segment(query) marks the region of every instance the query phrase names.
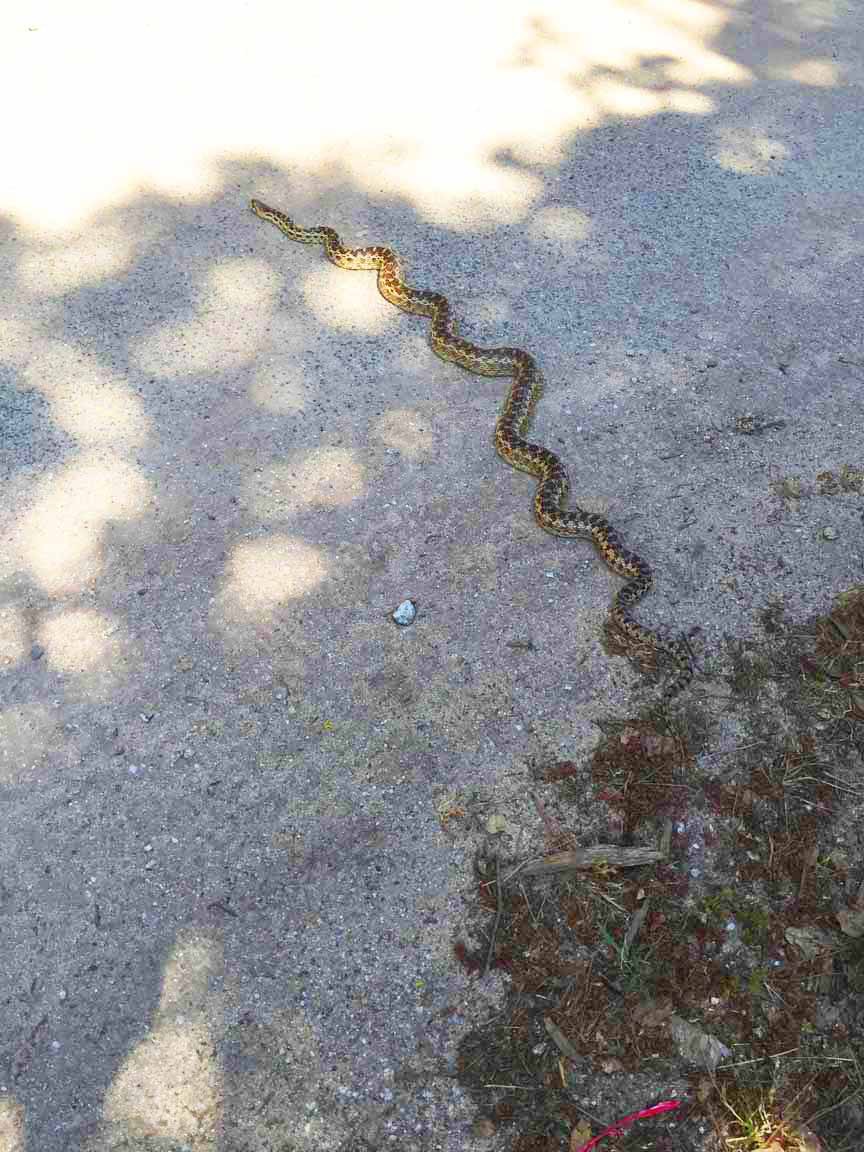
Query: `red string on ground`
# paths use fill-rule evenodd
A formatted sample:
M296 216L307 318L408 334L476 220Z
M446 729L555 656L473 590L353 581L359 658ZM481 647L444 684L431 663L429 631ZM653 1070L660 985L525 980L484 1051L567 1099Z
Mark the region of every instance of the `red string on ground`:
M590 1152L604 1139L608 1136L616 1136L621 1135L635 1122L641 1119L650 1117L677 1109L681 1105L681 1100L669 1100L625 1116L580 1147L574 1152Z

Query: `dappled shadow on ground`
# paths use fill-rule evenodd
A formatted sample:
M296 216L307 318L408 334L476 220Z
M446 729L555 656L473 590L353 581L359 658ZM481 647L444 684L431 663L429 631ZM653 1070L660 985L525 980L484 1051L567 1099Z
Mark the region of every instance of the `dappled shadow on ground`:
M803 158L811 148L831 162L850 108L831 108L832 58L795 48L790 10L759 14L760 53L751 50L752 12L702 5L671 45L575 57L573 28L527 21L505 66L565 102L541 149L501 129L482 158L485 183L464 174L447 210L427 191L412 201L396 153L394 191L372 195L346 164L222 161L217 190L202 197L146 193L108 207L59 237L3 223L0 293L7 341L0 366L1 470L7 497L0 588L0 789L6 814L0 892L6 962L0 1052L0 1122L29 1149L140 1147L334 1147L386 1097L421 1031L444 1048L447 1008L462 992L450 955L454 852L435 814L469 780L491 791L507 769L564 744L586 752L617 671L596 648L610 583L592 554L543 538L530 521L530 485L497 462L489 441L501 387L445 368L428 352L422 327L378 301L366 277L350 277L261 227L246 209L252 192L311 222L337 224L348 242L390 242L406 255L415 281L446 292L476 339L531 347L550 381L537 430L572 466L574 489L610 515L661 574L648 611L670 626L704 622L712 595L737 608L738 587L712 584L720 571L748 574L747 609L776 584L800 607L827 582L811 553L770 568L765 547L789 556L784 504L765 493L764 474L808 454L795 438L742 437L741 413L806 411L809 428L853 399L858 318L841 307L849 272L861 255L846 167L838 166L832 192L813 182ZM450 1068L414 1106L420 1124L454 1093ZM388 612L408 592L421 604L419 625L398 633ZM800 5L796 35L819 35L816 11ZM424 168L446 184L447 148ZM838 583L855 569L852 555L832 558Z

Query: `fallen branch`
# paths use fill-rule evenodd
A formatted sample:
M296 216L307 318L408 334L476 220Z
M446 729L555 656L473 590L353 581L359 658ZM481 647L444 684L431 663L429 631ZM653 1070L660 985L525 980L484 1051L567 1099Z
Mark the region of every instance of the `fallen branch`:
M553 873L571 870L589 870L600 864L621 868L635 867L658 862L666 857L660 850L639 847L627 848L610 845L597 846L552 854L541 859L527 862L521 869L524 874L533 875Z

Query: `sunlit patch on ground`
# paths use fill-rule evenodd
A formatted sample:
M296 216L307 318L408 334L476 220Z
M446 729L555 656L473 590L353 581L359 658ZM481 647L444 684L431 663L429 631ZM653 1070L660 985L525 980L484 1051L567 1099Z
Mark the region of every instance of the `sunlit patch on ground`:
M31 771L42 758L51 736L56 730L60 723L58 714L46 705L34 703L8 707L0 712L0 781L11 784L26 780Z
M106 1095L103 1115L104 1135L93 1145L93 1152L106 1146L114 1147L124 1138L192 1141L197 1152L216 1148L216 1133L220 1114L221 1078L212 1031L213 1019L221 1020L221 1008L212 983L221 959L217 945L204 937L191 934L176 945L164 968L161 1000L146 1037L132 1050L115 1077Z
M160 327L137 344L133 351L133 359L143 371L171 378L184 374L218 372L245 364L253 359L264 338L278 288L278 281L271 266L258 260L239 259L234 261L226 260L210 270L207 280L197 291L198 300L193 318L174 325Z
M338 329L368 332L384 332L394 320L393 308L377 293L374 274L357 272L350 275L344 270L326 262L304 270L302 275L303 295L310 313L316 321ZM344 235L343 242L349 246L358 246L363 242L360 237ZM323 249L317 253L323 259Z
M322 551L289 536L277 535L237 544L228 564L223 591L219 599L216 626L233 629L267 621L279 606L299 598L318 587L328 576L329 564Z
M248 490L246 499L263 520L277 519L305 507L335 508L349 505L362 497L366 490L364 472L355 454L347 449L317 449L300 459L275 464L250 478L247 483Z
M25 1145L23 1108L15 1101L14 1097L3 1095L0 1099L0 1152L24 1152Z
M100 573L103 561L101 550L102 532L107 522L132 519L143 514L148 498L148 485L135 468L119 457L106 453L81 455L62 468L58 474L47 473L37 486L30 508L22 517L17 528L16 551L34 579L46 592L58 594L75 592Z
M267 157L269 163L304 174L339 162L347 178L370 195L404 197L431 221L470 229L525 215L541 185L532 167L557 161L571 133L588 129L610 114L643 117L667 110L702 116L713 110L713 99L699 89L750 82L746 68L708 46L731 18L725 9L692 0L667 0L645 5L622 0L602 6L545 0L528 11L521 5L469 6L446 0L430 15L392 0L376 7L374 20L364 7L288 6L267 2L217 10L155 2L135 24L133 51L124 8L98 0L84 7L48 3L29 19L7 20L1 59L8 91L27 104L27 116L9 117L6 176L0 206L24 224L60 231L74 227L107 205L144 193L194 196L213 183L215 157ZM130 252L130 240L119 233L105 251L81 251L85 266L111 269ZM810 82L827 83L830 73L811 68ZM406 36L423 44L422 52L404 52ZM153 84L151 60L159 60L159 84ZM64 172L62 194L58 194L56 171ZM57 264L58 282L70 276ZM34 139L52 144L34 151ZM337 36L336 57L327 54Z
M718 145L716 157L720 166L736 172L760 175L767 175L781 166L788 153L787 146L780 141L747 130L728 128L718 132Z
M423 460L434 450L434 436L428 420L419 413L405 409L392 408L378 420L375 430L376 434L387 447L412 460Z
M50 668L71 679L70 687L76 687L93 698L113 687L120 675L127 647L120 635L118 622L94 609L79 609L58 610L43 620L38 632L39 643L45 649L45 658Z
M14 664L23 658L27 649L27 626L24 613L21 607L15 604L7 604L0 607L0 667Z
M40 343L27 363L24 378L34 388L38 389L49 403L53 420L81 446L112 444L132 448L141 447L147 439L149 424L142 401L126 384L114 379L98 358L69 343L56 340Z

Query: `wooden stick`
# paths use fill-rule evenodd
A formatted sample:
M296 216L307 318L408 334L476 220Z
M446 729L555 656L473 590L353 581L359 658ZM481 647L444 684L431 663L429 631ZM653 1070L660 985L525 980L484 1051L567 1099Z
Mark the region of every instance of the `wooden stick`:
M521 870L524 874L535 875L553 873L571 870L589 870L600 864L606 864L612 867L626 868L655 863L665 858L664 854L660 850L639 847L627 848L611 845L599 845L597 846L552 854L541 859L527 862Z

